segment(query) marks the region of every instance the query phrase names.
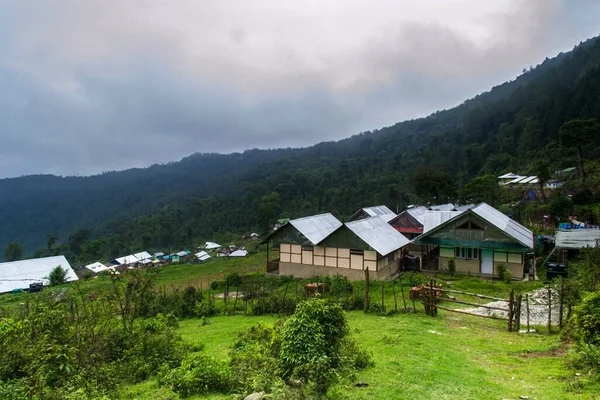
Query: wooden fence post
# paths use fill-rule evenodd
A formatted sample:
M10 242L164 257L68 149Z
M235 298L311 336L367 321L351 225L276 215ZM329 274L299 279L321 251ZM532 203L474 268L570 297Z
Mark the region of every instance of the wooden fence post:
M530 330L530 314L529 301L529 297L527 293L526 295L526 309L527 327L527 331L529 334Z
M564 299L564 277L562 277L561 280L561 284L559 296L559 326L562 330L563 324L564 302L563 297Z
M394 300L394 311L397 312L397 301L395 289L395 285L393 281L392 282L392 289Z
M368 268L364 270L365 276L365 284L364 303L364 312L368 312L369 308L369 270Z
M515 331L518 332L520 331L521 310L522 300L522 293L517 296L516 308L516 312L514 317L515 323Z
M551 333L551 316L552 310L551 312L552 299L552 295L551 290L552 289L548 288L548 328L548 332Z
M509 297L508 318L507 317L508 323L508 332L512 332L513 315L514 305L514 289L510 291Z
M399 282L400 284L401 293L402 297L404 309L404 312L408 311L407 310L406 302L404 293L403 288L402 281L401 278Z
M382 279L381 284L381 304L383 312L385 312L384 294L384 282Z

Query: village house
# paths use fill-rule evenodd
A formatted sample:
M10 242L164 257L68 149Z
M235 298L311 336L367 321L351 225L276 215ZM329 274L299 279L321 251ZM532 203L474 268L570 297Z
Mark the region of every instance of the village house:
M364 207L359 210L352 215L349 219L349 221L354 221L362 219L377 216L381 216L384 220L388 221L396 217L396 214L385 205L380 205L378 206Z
M386 279L398 272L400 254L400 249L409 243L409 240L390 226L385 217L378 216L365 218L343 224L332 215L327 213L292 220L264 239L263 243L279 250L279 259L270 260L268 253L267 268L268 272L305 278L328 275L332 276L337 274L345 276L352 280L364 279L364 270L369 269L374 279Z
M526 253L533 251L533 233L504 214L484 202L475 207L467 210L427 231L413 240L417 243L437 246L438 255L433 269L446 269L450 258L454 258L457 272L488 276L497 276L497 268L501 263L508 268L513 278L523 278L526 261Z

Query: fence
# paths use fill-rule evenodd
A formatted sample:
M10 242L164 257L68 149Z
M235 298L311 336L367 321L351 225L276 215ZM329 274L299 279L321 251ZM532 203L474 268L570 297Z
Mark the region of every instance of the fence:
M520 330L520 318L522 299L522 295L515 296L514 290L511 290L508 300L485 295L456 290L444 289L439 286L434 279L421 289L421 295L426 315L436 316L439 309L451 312L469 315L477 317L506 321L508 331ZM501 315L493 314L479 314L463 310L440 306L439 302L448 302L496 311L500 311ZM449 294L459 294L471 297L490 300L497 302L507 303L507 307L494 306L464 301L459 300Z
M508 331L520 331L523 315L525 319L527 332L531 332L531 325L546 325L549 332L552 332L553 324L562 328L564 311L564 283L556 293L549 287L534 292L536 296L546 300L545 302L536 300L532 306L529 294L524 295L520 294L515 295L514 289L510 293L508 299L498 298L490 296L462 291L441 288L434 279L421 288L420 295L427 315L436 316L438 309L472 316L506 321ZM440 305L441 302L446 302L469 306L484 310L491 310L491 313L476 313L461 309L454 309ZM482 304L457 299L451 294L459 294L464 296L475 297L492 301L492 303ZM533 324L531 320L531 307L535 308Z

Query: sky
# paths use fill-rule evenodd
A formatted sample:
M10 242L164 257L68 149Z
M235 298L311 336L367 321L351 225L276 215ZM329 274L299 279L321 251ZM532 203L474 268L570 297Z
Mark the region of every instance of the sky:
M453 107L477 94L517 76L524 69L599 34L600 2L593 0L384 0L372 1L350 0L229 0L85 0L0 0L0 178L32 174L87 175L178 160L195 152L229 153L254 148L300 147L345 137Z

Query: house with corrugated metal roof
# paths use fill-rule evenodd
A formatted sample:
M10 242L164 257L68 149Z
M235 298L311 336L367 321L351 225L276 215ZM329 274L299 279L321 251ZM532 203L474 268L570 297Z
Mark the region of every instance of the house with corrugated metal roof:
M522 278L526 262L526 253L533 251L533 233L529 230L499 211L485 203L481 203L475 207L467 210L443 222L413 239L417 243L436 246L437 252L433 257L434 261L433 269L446 269L450 258L454 258L457 272L491 276L496 276L498 265L502 264L509 269L513 278Z
M385 217L377 216L360 219L343 224L332 215L328 213L292 220L264 239L262 243L267 243L267 248L278 250L279 258L269 260L269 251L267 257L267 272L306 278L317 276L333 276L337 274L356 280L364 279L364 270L369 269L374 279L384 279L397 272L401 248L409 243L408 239L391 227Z
M8 262L0 263L0 293L6 293L15 290L27 290L31 284L38 283L49 284L48 276L55 268L60 266L66 273L66 282L78 281L78 278L65 256L57 256Z
M362 219L369 218L377 216L381 217L387 221L389 221L396 217L396 213L395 213L386 206L384 205L380 205L378 206L364 207L359 210L352 215L349 219L349 221L354 221Z

